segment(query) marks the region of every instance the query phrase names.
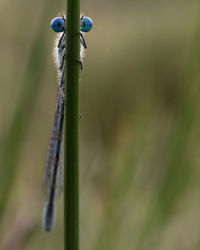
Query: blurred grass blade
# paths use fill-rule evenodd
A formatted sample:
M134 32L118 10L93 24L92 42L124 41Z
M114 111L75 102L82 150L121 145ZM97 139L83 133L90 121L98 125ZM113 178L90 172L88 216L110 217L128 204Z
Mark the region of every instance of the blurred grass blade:
M3 145L2 155L1 160L1 179L0 186L1 190L0 195L0 219L4 209L9 197L9 193L12 187L15 178L20 152L23 142L28 126L33 106L38 93L41 82L43 72L45 68L46 54L44 53L45 49L45 34L41 26L37 34L30 56L25 77L24 78L23 88L20 95L18 104L16 106L16 111L14 116L13 121L6 139Z
M200 53L199 43L200 44L199 28L197 25L197 31L193 40L194 41L191 47L183 77L182 85L183 93L182 101L180 101L174 127L174 132L172 136L168 158L169 159L165 176L158 190L152 210L150 211L145 224L144 223L143 231L140 236L136 249L140 250L145 249L147 242L151 241L151 250L159 249L158 248L160 240L161 242L163 230L170 217L173 213L176 206L181 199L185 194L190 183L193 170L191 166L193 164L187 156L188 146L192 129L195 122L197 112L196 107L197 107L196 100L193 95L193 89L188 89L188 85L195 82L199 77Z

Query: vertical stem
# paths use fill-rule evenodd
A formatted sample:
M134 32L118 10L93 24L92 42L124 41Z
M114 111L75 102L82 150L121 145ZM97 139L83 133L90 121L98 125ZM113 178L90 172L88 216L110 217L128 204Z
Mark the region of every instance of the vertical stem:
M65 182L64 191L64 236L65 250L79 250L79 78L80 64L76 59L80 59L80 38L79 34L80 30L80 0L67 0L67 16L66 49L67 54L66 57L66 67L65 100L65 122L64 137L65 141L64 146L64 184Z

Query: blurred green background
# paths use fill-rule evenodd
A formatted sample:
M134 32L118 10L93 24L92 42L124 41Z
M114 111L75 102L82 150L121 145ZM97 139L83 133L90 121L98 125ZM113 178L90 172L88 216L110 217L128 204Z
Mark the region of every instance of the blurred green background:
M80 93L80 110L84 117L80 122L80 228L81 250L200 250L200 88L200 2L196 0L170 0L162 1L150 0L100 1L82 0L80 9L93 19L94 25L93 29L86 37L88 47L84 61L84 70L81 74ZM55 108L57 87L57 74L53 60L52 52L56 34L49 28L50 21L61 11L65 12L65 1L42 0L30 1L20 0L12 2L1 0L0 5L1 54L0 59L1 72L0 77L0 217L0 250L32 250L39 249L48 250L63 250L62 199L58 199L57 220L54 232L50 234L43 233L41 229L41 219L45 198L41 190L41 185L47 150Z

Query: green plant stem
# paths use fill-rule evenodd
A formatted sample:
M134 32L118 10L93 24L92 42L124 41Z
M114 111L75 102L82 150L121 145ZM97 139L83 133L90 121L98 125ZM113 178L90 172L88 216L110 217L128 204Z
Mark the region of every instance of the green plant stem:
M67 19L66 56L66 67L65 100L65 123L64 136L65 140L64 147L64 184L65 182L64 191L64 240L65 250L79 250L79 79L80 63L75 59L80 59L80 38L79 34L80 30L80 0L67 0Z

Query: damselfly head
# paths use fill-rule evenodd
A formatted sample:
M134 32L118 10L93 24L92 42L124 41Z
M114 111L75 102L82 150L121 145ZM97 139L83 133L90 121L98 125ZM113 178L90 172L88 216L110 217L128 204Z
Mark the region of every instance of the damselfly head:
M80 31L84 32L88 32L92 29L93 23L91 19L91 18L84 16L82 16L80 20Z
M62 17L55 17L51 22L51 26L53 30L53 31L58 33L60 32L64 32L65 30L65 19Z

